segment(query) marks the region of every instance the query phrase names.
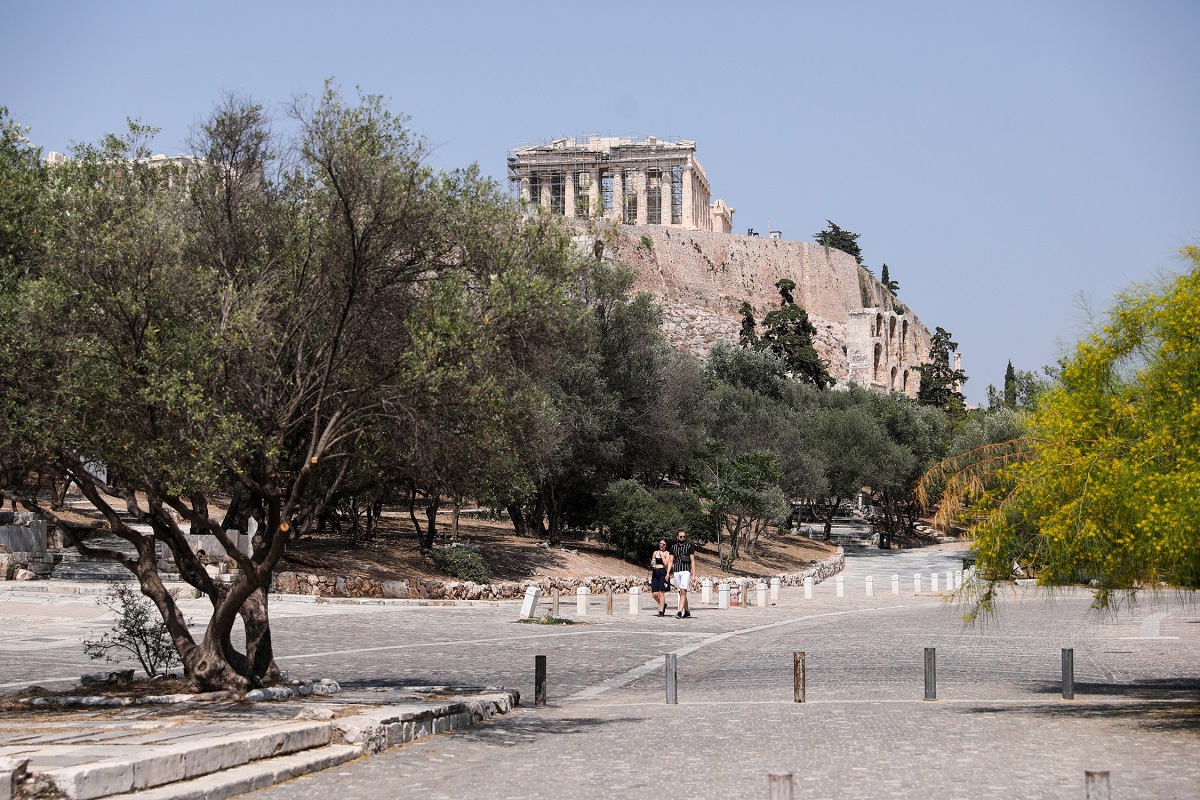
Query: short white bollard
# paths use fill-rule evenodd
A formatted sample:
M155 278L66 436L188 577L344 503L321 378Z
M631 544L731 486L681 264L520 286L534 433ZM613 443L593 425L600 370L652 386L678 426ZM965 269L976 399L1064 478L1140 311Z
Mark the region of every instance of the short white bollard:
M730 608L730 587L728 583L723 582L718 585L718 609L726 609Z
M587 614L590 592L589 586L582 586L577 589L577 614L580 616L586 616Z
M954 589L953 574L950 570L945 573L945 587L947 591Z
M629 612L634 615L639 614L641 603L642 587L636 586L630 588L629 595Z
M954 587L956 590L962 588L963 572L960 570L954 572Z
M712 601L712 590L713 584L710 578L704 578L701 583L701 603L704 605L711 605Z
M922 584L922 577L920 573L914 573L913 578L913 594L918 596L921 592Z
M873 576L867 576L865 579L865 595L868 597L874 597Z
M542 589L531 586L527 588L521 607L520 614L520 619L533 619L536 614L538 604Z
M931 573L930 580L930 587L932 592L939 592L939 574L935 572Z
M812 576L806 576L804 579L804 595L805 599L813 599L813 580Z
M781 579L778 577L773 577L770 582L770 602L774 604L778 603L781 587Z
M898 574L893 574L891 581L892 589L892 593L896 595L900 595L900 578Z
M760 583L757 585L756 600L756 605L761 608L765 608L767 604L768 588L767 583Z
M839 574L835 579L836 591L836 596L840 598L844 596L844 576Z

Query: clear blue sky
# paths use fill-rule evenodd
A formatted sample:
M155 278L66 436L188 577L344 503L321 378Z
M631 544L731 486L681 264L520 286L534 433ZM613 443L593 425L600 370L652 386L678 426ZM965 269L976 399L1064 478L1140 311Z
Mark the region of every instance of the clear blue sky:
M987 383L1001 384L1006 360L1025 370L1053 361L1081 332L1080 292L1104 308L1115 291L1181 265L1175 251L1200 237L1200 1L1121 1L679 3L419 2L72 2L0 0L0 99L44 149L66 151L72 141L90 141L136 117L163 129L156 149L174 154L223 90L239 90L277 107L297 92L318 93L325 78L386 96L437 146L436 163L446 169L474 162L501 180L510 148L575 133L610 132L694 139L716 194L736 209L735 230L779 228L787 239L809 240L829 220L858 233L868 267L886 262L904 300L926 323L950 329L963 350L969 400L982 403Z

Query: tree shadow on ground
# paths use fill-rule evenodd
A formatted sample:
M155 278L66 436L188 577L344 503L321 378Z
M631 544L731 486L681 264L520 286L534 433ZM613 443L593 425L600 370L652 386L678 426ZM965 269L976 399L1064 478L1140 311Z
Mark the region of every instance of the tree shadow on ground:
M1190 700L1200 702L1200 679L1173 678L1169 679L1149 679L1123 683L1098 683L1074 682L1074 692L1077 699L1084 699L1095 696L1128 698L1143 700ZM1061 695L1061 683L1057 682L1036 683L1032 689L1039 694Z
M1007 706L980 705L970 708L968 713L992 715L1015 718L1034 716L1053 719L1079 719L1129 722L1147 731L1200 734L1200 701L1195 684L1170 681L1146 681L1133 684L1075 684L1075 701L1067 700L1045 705ZM1098 702L1093 699L1096 695L1131 698L1126 702ZM1044 688L1044 693L1060 694L1061 686L1055 684Z
M625 715L612 717L574 717L566 719L547 713L519 713L530 709L517 709L504 716L496 717L484 724L451 731L452 735L471 741L489 744L495 746L515 746L534 743L552 736L573 735L587 735L603 731L607 726L649 723L646 717Z

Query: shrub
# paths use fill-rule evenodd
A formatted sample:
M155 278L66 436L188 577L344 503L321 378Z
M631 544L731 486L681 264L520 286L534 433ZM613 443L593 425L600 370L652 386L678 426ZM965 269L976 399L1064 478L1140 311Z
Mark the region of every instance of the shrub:
M623 558L637 563L647 560L661 538L673 541L675 532L682 529L698 533L696 540L706 541L706 518L700 508L699 500L689 492L668 489L649 491L635 480L621 480L610 484L600 502L598 518L605 531L605 537L618 551Z
M132 585L113 583L97 603L114 611L119 616L112 629L97 640L87 640L83 642L86 655L93 660L104 659L111 664L119 661L113 654L123 652L136 658L149 678L165 673L171 666L180 663L178 653L167 627L150 601L140 597Z
M460 580L483 584L490 583L491 578L485 563L479 553L473 551L466 548L454 547L434 549L431 554L432 559L439 569L448 575Z

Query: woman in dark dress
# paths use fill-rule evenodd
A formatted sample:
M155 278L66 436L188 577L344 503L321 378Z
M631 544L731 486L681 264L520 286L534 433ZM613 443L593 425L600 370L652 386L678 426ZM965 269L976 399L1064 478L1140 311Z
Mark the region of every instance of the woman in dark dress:
M666 540L660 540L658 550L654 552L651 561L652 570L651 583L652 594L659 607L658 617L665 616L666 602L666 593L670 591L669 578L671 568L673 561L673 556L668 550Z

